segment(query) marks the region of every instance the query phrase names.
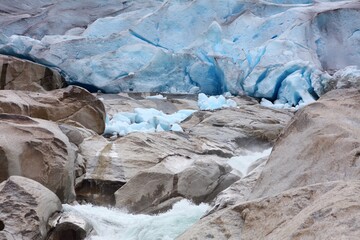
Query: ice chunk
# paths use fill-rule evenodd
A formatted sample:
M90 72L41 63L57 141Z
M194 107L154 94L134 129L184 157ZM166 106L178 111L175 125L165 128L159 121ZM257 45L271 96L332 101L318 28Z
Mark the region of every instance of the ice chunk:
M179 132L183 132L183 131L182 127L178 124L177 125L176 123L172 125L171 130L172 131Z
M234 100L230 99L226 99L223 95L216 96L213 96L207 97L205 94L201 93L198 96L198 105L201 111L202 110L214 110L224 108L232 107L236 107L238 105L237 104Z
M130 133L135 132L150 132L173 131L177 131L182 132L183 130L179 124L196 111L194 110L180 110L172 114L166 114L161 111L151 108L146 109L142 108L135 108L134 113L126 112L121 112L114 114L110 120L107 116L105 131L104 134L117 135L124 136Z

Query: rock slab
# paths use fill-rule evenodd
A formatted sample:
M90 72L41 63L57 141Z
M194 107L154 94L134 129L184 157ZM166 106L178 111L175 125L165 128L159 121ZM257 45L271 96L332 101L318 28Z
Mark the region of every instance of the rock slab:
M263 197L279 193L289 189L323 182L343 180L355 180L359 179L360 169L360 119L358 112L360 111L360 91L353 89L342 89L333 91L326 94L317 102L309 105L298 111L293 119L285 129L274 146L268 162L263 171L258 181L250 198L254 198Z
M24 91L18 91L4 90L0 92L0 113L18 114L52 121L76 124L92 130L99 134L103 133L105 126L105 108L101 101L86 90L82 88L74 86L70 86L66 88L43 93Z
M228 239L240 239L244 240L251 239L265 239L269 240L284 239L358 239L360 234L359 227L360 218L359 216L360 202L358 195L360 192L360 181L348 181L350 182L339 181L307 186L302 188L292 189L275 196L268 197L238 204L233 207L216 212L213 216L204 218L177 239L179 240Z

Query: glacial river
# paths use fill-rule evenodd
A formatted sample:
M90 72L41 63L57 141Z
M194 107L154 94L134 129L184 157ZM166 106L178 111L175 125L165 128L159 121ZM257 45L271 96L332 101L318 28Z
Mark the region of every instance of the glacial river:
M132 215L118 209L102 207L90 205L76 205L78 206L63 205L65 211L69 211L80 215L89 221L93 226L97 233L97 236L93 236L87 240L167 240L174 239L182 233L202 217L202 215L208 210L209 206L205 204L197 206L186 200L182 200L174 205L172 209L165 213L153 216L147 215Z

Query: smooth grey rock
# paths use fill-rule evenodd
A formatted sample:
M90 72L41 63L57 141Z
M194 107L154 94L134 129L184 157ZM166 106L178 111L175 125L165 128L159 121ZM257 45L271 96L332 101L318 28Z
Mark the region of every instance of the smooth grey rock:
M178 156L190 157L193 155L201 154L205 151L202 149L203 141L196 139L190 139L187 135L170 132L161 132L157 133L133 133L118 139L114 141L110 141L101 136L96 136L86 139L80 146L80 150L87 163L86 178L93 179L102 180L119 181L126 182L136 175L139 171L147 169L154 166L169 157Z
M71 124L72 122L76 122L82 126L91 129L99 134L103 133L105 126L105 111L103 103L86 90L82 88L74 86L69 86L69 87L44 93L4 90L0 92L0 113L4 113L24 115L37 118Z
M139 213L153 213L155 209L160 210L155 206L160 205L162 210L171 208L172 204L177 201L178 197L189 199L196 203L206 202L211 201L217 194L239 178L229 172L232 170L228 165L227 167L220 165L214 161L208 159L205 161L196 161L182 168L177 171L171 168L169 169L166 164L160 163L149 169L142 171L128 181L125 185L115 192L116 206L122 208L127 208L130 212ZM179 158L173 165L179 164ZM185 158L180 160L186 161ZM171 165L171 161L167 164Z
M358 112L360 108L360 91L353 89L345 89L330 92L321 97L319 101L305 107L297 112L276 143L267 163L261 172L247 178L242 179L219 195L215 202L215 207L211 213L205 217L178 239L239 239L274 239L357 239L359 235L358 227L359 203L358 195L360 191L358 159L360 130Z
M177 238L178 240L229 239L233 240L238 239L303 239L357 239L360 233L359 218L360 201L358 195L360 192L360 181L338 181L318 184L289 190L274 196L257 199L247 202L240 203L232 207L221 210L202 219L183 234Z
M132 212L136 213L140 213L145 212L148 208L153 207L171 198L173 194L174 188L176 185L177 179L171 171L167 169L164 165L160 164L149 169L142 171L132 178L125 185L115 192L116 206L120 208L125 208Z
M251 195L251 199L273 195L289 189L323 182L343 180L357 180L360 173L359 155L360 149L360 118L358 112L360 109L360 94L359 90L349 89L335 90L326 94L317 102L309 105L298 111L293 119L285 129L283 133L279 138L275 145L267 163Z
M258 150L267 148L272 145L280 134L283 128L292 117L292 113L288 111L284 111L265 108L257 104L238 98L233 98L239 102L239 108L224 109L211 112L209 111L202 111L195 113L186 121L182 125L185 131L192 135L206 139L218 145L223 146L232 151L253 150Z
M148 98L156 93L120 93L118 94L97 94L97 97L102 100L105 106L107 114L111 116L119 112L132 112L136 108L154 108L167 114L172 114L180 110L185 109L189 109L198 110L197 101L197 95L189 94L170 94L160 93L167 99Z
M74 164L76 155L68 139L61 131L56 123L50 122L45 120L32 118L25 116L18 115L0 114L0 130L1 134L0 139L0 181L6 180L9 176L18 175L33 179L41 183L55 193L63 201L73 201L75 196L74 187Z

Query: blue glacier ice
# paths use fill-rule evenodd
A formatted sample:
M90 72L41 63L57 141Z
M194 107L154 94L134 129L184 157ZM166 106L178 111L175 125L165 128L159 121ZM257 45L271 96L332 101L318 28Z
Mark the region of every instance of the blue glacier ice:
M162 0L103 1L99 4L92 0L82 6L80 2L52 0L49 6L42 0L35 0L26 7L20 8L11 7L11 1L0 3L6 10L0 24L0 53L17 56L60 69L69 83L81 85L94 91L99 90L110 93L132 92L204 93L208 95L219 95L225 92L230 92L235 95L244 94L269 101L273 104L280 104L294 106L311 102L326 92L334 81L334 73L349 66L360 66L360 5L359 1L263 0L256 1L242 0L176 0L160 1ZM33 12L44 18L22 15L27 11ZM91 17L86 17L85 10L95 12ZM59 24L59 29L53 29L55 22ZM14 17L9 13L15 13L23 17Z
M111 119L108 116L106 120L106 125L105 129L104 134L117 135L124 136L130 133L135 132L152 132L169 131L173 131L182 132L183 131L179 123L180 123L193 114L197 110L185 110L187 109L180 110L172 114L166 114L161 111L157 110L153 108L135 108L133 113L129 112L119 112L113 115Z
M230 99L226 99L223 95L215 96L207 96L203 93L200 93L198 96L198 106L200 110L214 110L223 108L236 107L237 107L237 104L234 100Z

